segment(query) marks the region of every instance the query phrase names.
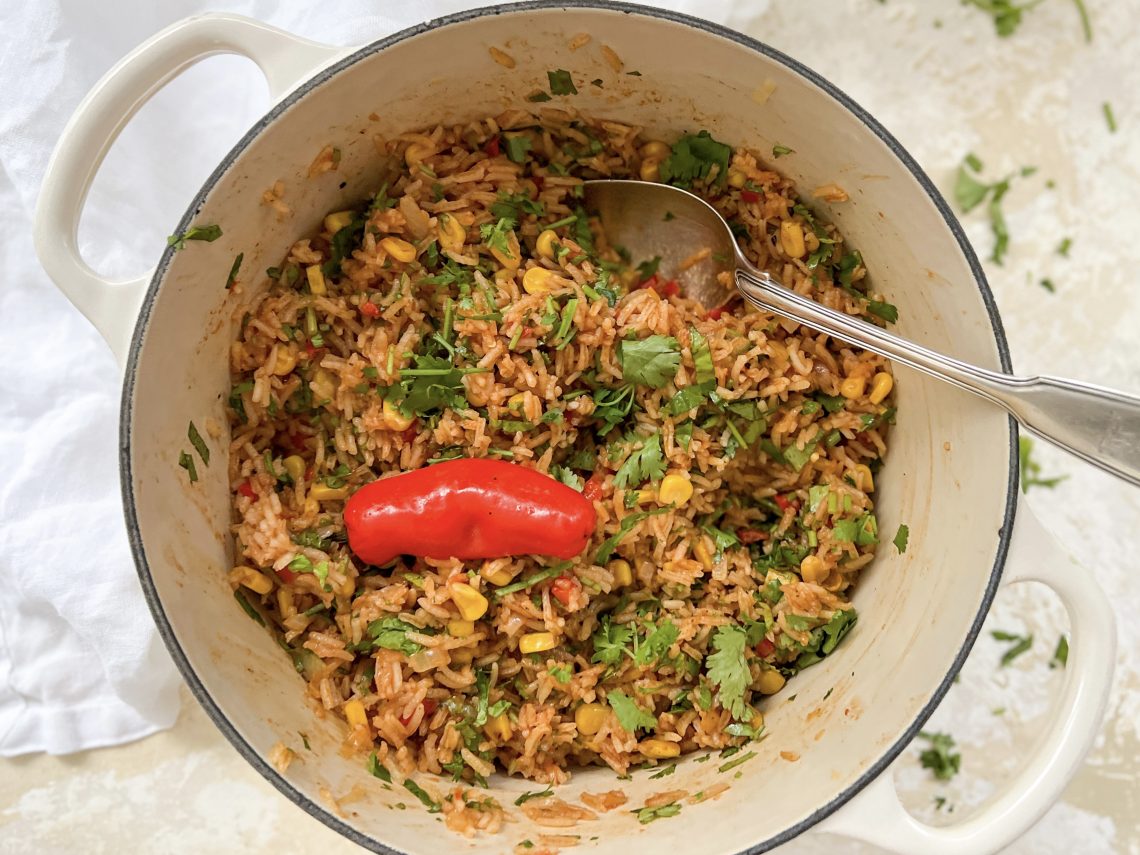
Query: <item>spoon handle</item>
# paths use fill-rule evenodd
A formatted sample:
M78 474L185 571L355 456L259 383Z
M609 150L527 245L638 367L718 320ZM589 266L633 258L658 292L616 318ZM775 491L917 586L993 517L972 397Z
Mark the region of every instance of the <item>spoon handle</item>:
M979 395L1005 408L1024 427L1071 453L1136 486L1140 486L1140 398L1103 387L1046 376L1023 377L1011 376L980 368L917 345L869 323L821 305L782 286L761 271L738 267L736 275L737 287L747 300L758 307L789 317L805 325Z

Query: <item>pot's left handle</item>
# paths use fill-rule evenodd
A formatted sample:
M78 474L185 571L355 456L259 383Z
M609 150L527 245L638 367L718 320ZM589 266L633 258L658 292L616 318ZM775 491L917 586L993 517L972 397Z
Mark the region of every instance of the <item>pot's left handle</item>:
M83 260L78 247L78 223L92 181L110 147L133 115L161 87L191 65L215 53L241 54L259 65L266 78L274 102L346 49L309 41L245 17L227 14L209 14L183 19L160 32L119 61L86 96L64 128L47 168L35 211L34 244L40 263L66 297L87 317L106 340L121 366L125 361L138 312L151 272L133 280L111 281L99 275Z
M1053 805L1079 766L1098 732L1112 682L1116 642L1114 614L1107 598L1090 574L1067 555L1022 502L1019 506L1010 551L1012 567L1007 567L1003 585L1038 580L1055 590L1070 616L1071 643L1060 700L1046 731L1006 789L963 822L935 828L912 817L900 803L889 768L845 806L819 825L818 829L866 841L893 852L932 855L986 855L999 851L1027 830Z

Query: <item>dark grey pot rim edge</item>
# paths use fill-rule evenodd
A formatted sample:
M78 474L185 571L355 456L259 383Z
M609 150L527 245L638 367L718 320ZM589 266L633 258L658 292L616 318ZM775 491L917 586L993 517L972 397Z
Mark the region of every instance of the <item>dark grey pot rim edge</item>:
M250 143L273 123L282 112L320 85L361 60L391 46L434 29L492 15L550 9L595 9L664 20L730 40L767 57L814 84L859 119L905 166L935 206L966 259L989 317L1003 372L1012 373L1010 354L1000 316L980 263L951 209L924 171L895 138L849 96L803 64L757 40L723 26L685 14L622 2L532 0L464 11L425 22L370 43L315 75L277 104L242 137L205 182L180 221L177 232L185 232L211 192ZM401 853L361 833L297 790L245 740L198 678L174 632L157 593L141 537L132 486L131 425L139 355L156 298L174 251L168 247L159 261L143 302L128 354L121 404L119 452L122 496L129 540L144 595L164 642L195 699L240 755L286 798L318 820L364 848L385 855ZM975 643L999 587L1015 518L1018 478L1017 425L1009 418L1010 453L1005 506L996 555L980 606L946 675L910 726L847 788L799 822L743 851L748 855L758 855L795 838L841 808L881 774L911 742L945 696Z

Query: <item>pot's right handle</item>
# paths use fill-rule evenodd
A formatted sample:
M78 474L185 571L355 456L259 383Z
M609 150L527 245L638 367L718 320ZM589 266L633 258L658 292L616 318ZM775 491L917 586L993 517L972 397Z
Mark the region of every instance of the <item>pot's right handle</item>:
M1032 514L1024 502L1020 502L1011 547L1014 567L1005 574L1004 585L1036 580L1050 586L1061 598L1071 620L1070 650L1056 716L1022 768L1002 793L964 822L936 828L916 820L902 806L888 769L839 811L819 825L819 830L856 838L898 853L933 855L982 855L998 851L1029 829L1059 797L1097 735L1112 681L1116 641L1114 616L1106 597L1091 575L1063 551Z
M267 79L271 98L276 101L345 49L306 40L246 17L215 13L183 19L155 35L113 66L84 99L63 130L47 168L35 212L34 245L41 264L62 292L92 323L108 343L120 364L124 364L140 304L152 272L127 281L111 281L99 275L83 260L78 247L78 223L92 180L111 146L129 120L154 93L189 66L213 54L230 53L246 56L258 65Z

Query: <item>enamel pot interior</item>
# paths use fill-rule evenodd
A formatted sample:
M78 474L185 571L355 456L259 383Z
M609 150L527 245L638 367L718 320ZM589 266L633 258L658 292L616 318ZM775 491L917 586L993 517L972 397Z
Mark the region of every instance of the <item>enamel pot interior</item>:
M373 137L498 113L547 85L547 69L570 69L580 92L564 102L583 112L636 124L665 139L707 127L718 139L767 153L776 142L796 151L777 163L805 192L832 181L848 190L850 202L817 206L860 249L877 288L900 308L900 334L991 369L1008 369L1001 331L977 264L940 197L896 143L840 94L786 57L727 31L655 11L624 8L517 7L460 16L366 47L304 86L254 128L212 177L181 223L219 223L224 237L165 255L148 295L130 358L123 414L124 497L141 576L166 641L198 698L237 748L288 797L359 843L374 849L426 853L443 847L495 852L540 833L512 803L530 782L496 776L491 791L517 818L498 839L454 837L397 782L390 790L365 771L363 758L339 753L345 726L304 703L302 679L267 632L240 612L224 577L233 563L227 473L228 347L246 309L267 284L262 270L279 263L289 245L317 225L323 213L355 203L377 189L381 167ZM899 410L886 465L875 481L882 547L854 593L860 621L839 650L762 703L769 736L748 749L757 755L730 772L688 756L671 777L653 781L645 771L621 782L607 769L580 770L560 795L573 802L580 791L626 790L631 809L663 789L697 792L721 780L732 787L718 799L684 807L680 817L642 825L624 808L570 830L601 852L625 852L630 840L678 851L731 852L767 848L798 833L852 797L900 751L942 695L973 641L996 584L1012 519L1013 432L1002 412L954 389L903 370L897 384ZM192 486L177 464L192 419L206 436L214 457ZM308 166L328 143L342 151L338 170L310 179ZM282 221L262 201L262 193L280 179L293 214ZM302 757L279 776L264 759L280 740ZM636 75L614 72L600 54L601 44L610 46ZM245 253L238 286L228 293L222 286L237 252ZM910 528L910 547L901 556L889 542L902 521ZM488 55L493 45L511 54L517 66L507 70ZM592 34L592 43L572 53L566 43L575 32ZM427 789L442 793L447 782L419 775ZM340 814L321 792L341 798Z

